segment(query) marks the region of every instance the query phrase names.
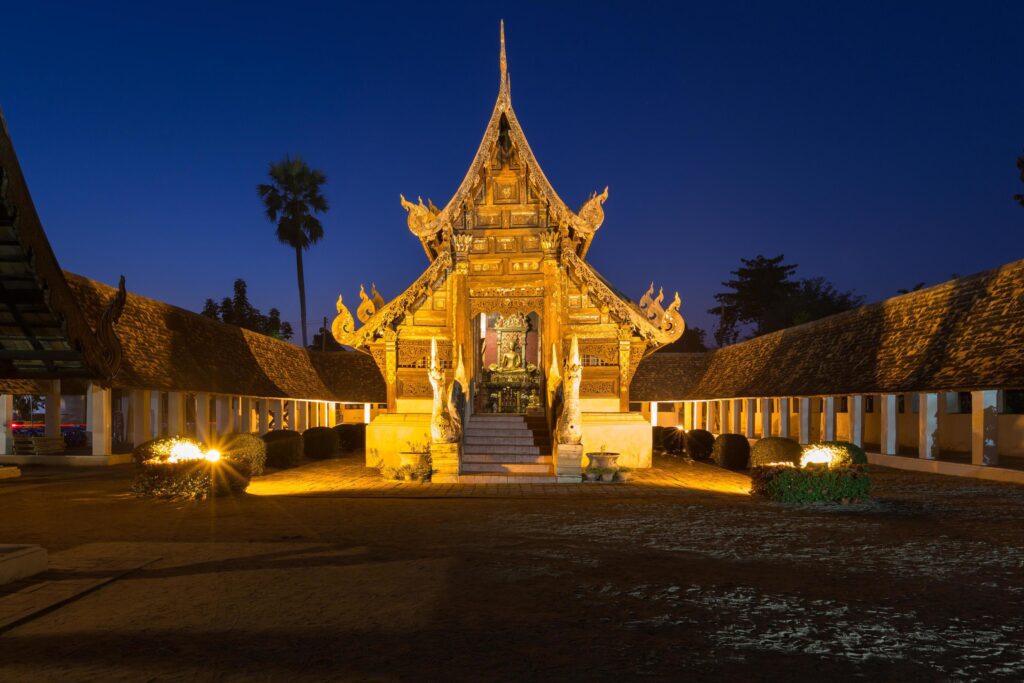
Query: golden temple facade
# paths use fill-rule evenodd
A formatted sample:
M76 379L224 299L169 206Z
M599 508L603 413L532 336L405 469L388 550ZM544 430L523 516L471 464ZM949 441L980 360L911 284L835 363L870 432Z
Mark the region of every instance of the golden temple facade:
M332 332L340 343L371 354L386 381L388 415L377 419L410 427L373 447L374 437L368 432L368 459L389 460L385 442L420 439L414 426L437 407L429 375L432 342L436 348L436 364L448 383L457 382L467 404L462 417L492 413L542 415L552 428L559 417L559 388L573 337L577 339L582 372L578 400L584 414L628 414L630 381L643 356L679 338L684 329L678 293L669 304L650 288L637 305L619 293L586 262L586 255L602 223L608 190L594 194L575 212L559 197L537 162L512 107L502 25L499 93L476 155L457 190L444 208L400 197L410 231L420 240L430 265L403 293L386 303L374 289L371 297L362 292L358 310L359 326L340 298Z

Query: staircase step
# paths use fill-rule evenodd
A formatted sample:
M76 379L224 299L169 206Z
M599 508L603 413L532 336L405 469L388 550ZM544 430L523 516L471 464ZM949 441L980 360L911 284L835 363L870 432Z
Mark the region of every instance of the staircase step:
M495 423L508 422L506 423L526 424L525 416L510 414L474 414L469 419L470 423L480 422Z
M557 480L555 476L551 474L516 474L494 473L474 473L470 474L459 474L459 484L554 484Z
M464 432L467 437L473 436L490 437L510 437L529 436L532 438L533 434L530 430L524 429L494 428L482 428L475 426L468 426Z
M464 448L464 460L471 459L471 455L476 454L528 455L540 455L541 451L540 447L535 445L490 444L467 444Z
M483 454L479 453L471 454L468 453L463 455L463 463L485 464L490 463L506 464L511 463L534 464L545 464L550 465L552 462L552 455L527 455L493 454Z
M529 463L503 463L481 462L463 462L461 468L463 473L484 473L507 474L550 474L552 471L552 465L548 463L533 464Z
M468 433L465 436L465 444L467 448L472 445L500 445L504 444L511 445L516 445L531 446L535 444L534 435L528 431L521 434L509 435L499 435Z

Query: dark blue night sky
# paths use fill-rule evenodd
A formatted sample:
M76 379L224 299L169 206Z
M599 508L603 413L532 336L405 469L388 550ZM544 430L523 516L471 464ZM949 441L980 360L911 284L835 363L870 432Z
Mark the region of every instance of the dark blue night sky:
M354 303L360 282L374 281L389 299L420 274L427 262L418 241L408 232L397 195L430 197L443 207L467 171L498 90L498 18L505 20L514 106L540 163L562 198L575 209L592 190L611 187L605 219L589 258L616 286L637 298L650 280L681 293L688 322L710 328L712 297L742 256L783 253L807 276L822 275L875 301L922 280L930 284L1024 257L1024 210L1011 197L1021 190L1014 161L1024 150L1024 2L855 2L841 3L465 3L289 3L172 3L149 9L88 3L13 2L3 5L0 101L47 232L63 267L111 284L124 272L129 290L199 311L205 298L228 295L235 277L247 279L254 304L298 322L293 252L276 242L255 190L269 163L288 152L302 155L329 175L326 238L307 255L311 334L341 292Z

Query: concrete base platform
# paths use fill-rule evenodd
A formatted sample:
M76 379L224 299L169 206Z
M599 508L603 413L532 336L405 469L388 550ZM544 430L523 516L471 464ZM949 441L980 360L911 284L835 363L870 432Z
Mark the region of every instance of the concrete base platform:
M870 464L898 469L988 480L1010 483L1024 484L1024 471L990 466L981 466L969 464L894 455L885 455L873 453L867 453Z
M107 466L132 463L132 454L122 454L119 455L0 455L0 465L39 466L75 467L80 466Z
M48 566L47 551L40 546L34 545L0 545L0 585L19 580L36 574L45 571Z
M0 466L0 480L5 479L15 478L19 477L21 473L19 468L14 466Z

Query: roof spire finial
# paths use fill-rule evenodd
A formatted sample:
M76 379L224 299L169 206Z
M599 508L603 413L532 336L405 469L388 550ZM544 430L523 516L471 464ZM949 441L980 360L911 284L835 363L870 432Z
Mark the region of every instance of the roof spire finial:
M506 90L508 77L507 70L507 66L505 42L504 24L503 19L500 22L500 47L499 64L501 80L500 86L502 90Z

